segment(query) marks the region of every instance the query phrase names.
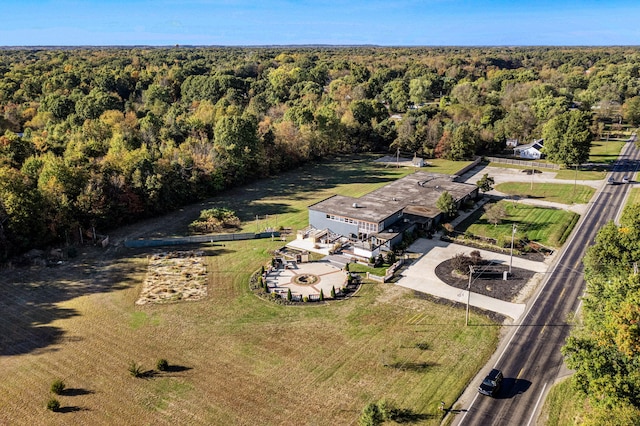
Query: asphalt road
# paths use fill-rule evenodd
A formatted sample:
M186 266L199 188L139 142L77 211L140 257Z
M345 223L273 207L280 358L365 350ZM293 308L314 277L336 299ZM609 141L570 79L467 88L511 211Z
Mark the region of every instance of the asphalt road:
M585 287L583 275L582 259L588 246L592 244L599 229L609 221L617 219L630 185L621 184L623 176L632 176L639 166L640 153L633 142L628 142L611 173L617 184L604 186L576 227L563 252L552 266L546 279L540 287L520 324L513 326L489 363L476 380L472 382L460 401L467 401L467 405L449 414L455 416L452 425L535 425L547 392L557 379L567 373L560 350L570 332L569 319L579 310ZM492 368L502 369L505 378L499 395L495 398L479 395L476 390L482 378Z

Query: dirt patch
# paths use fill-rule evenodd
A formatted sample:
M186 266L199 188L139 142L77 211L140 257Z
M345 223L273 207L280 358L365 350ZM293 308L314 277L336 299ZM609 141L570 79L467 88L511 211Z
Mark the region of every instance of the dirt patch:
M528 288L528 284L534 277L536 273L529 270L517 268L512 268L512 273L505 282L500 275L495 275L474 277L471 286L472 292L511 302L516 302L520 299L519 295ZM468 275L460 275L453 272L453 260L451 259L441 263L436 267L435 272L436 276L442 281L451 286L462 289L467 289L469 281Z
M180 301L188 301L201 300L207 296L207 277L203 251L174 251L155 254L150 257L147 273L140 296L136 302L137 306L152 303L164 303Z

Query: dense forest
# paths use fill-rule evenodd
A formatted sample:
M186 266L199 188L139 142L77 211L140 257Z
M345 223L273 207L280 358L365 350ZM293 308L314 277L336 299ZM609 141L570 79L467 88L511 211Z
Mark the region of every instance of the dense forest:
M73 240L77 229L96 227L101 233L121 224L157 214L212 195L228 187L278 173L303 163L339 154L363 152L404 152L425 157L460 159L502 151L509 137L524 143L543 136L549 139L548 158L564 165L585 162L584 149L567 150L567 146L586 146L604 130L604 123L640 122L640 50L633 48L378 48L371 47L243 48L174 48L0 49L0 260L25 250ZM581 140L566 139L565 134L580 134Z

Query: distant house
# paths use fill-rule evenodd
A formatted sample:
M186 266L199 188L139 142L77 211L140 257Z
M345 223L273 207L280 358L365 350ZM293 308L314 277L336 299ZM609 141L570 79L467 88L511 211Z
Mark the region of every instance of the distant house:
M538 159L542 158L543 154L543 145L544 139L540 139L532 141L532 143L516 146L514 149L514 156L521 158L530 159Z

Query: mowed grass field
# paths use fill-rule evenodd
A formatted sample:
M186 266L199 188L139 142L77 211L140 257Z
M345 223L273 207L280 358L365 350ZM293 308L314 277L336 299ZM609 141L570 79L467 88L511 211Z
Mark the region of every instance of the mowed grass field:
M488 222L484 215L481 216L481 212L477 212L475 217L470 219L473 223L469 225L465 231L475 235L506 241L511 240L512 227L515 223L517 229L516 234L517 238L527 237L530 241L534 241L546 246L560 247L568 235L568 231L572 230L579 217L576 213L559 209L543 208L530 205L503 201L497 201L504 206L507 214L502 223L495 225Z
M612 164L617 160L620 153L626 142L624 141L610 141L601 140L592 142L588 162L593 163L597 163Z
M269 239L231 242L206 247L209 296L204 301L139 307L135 305L146 272L148 251L111 247L107 252L92 248L81 249L80 257L57 267L5 270L0 288L0 424L21 425L59 424L108 425L248 425L342 425L355 424L365 404L385 398L406 411L413 424L437 425L441 422L440 400L451 404L495 349L500 328L483 315L473 314L468 328L464 326L464 309L429 302L411 291L388 284L365 284L353 298L333 304L292 307L280 306L257 298L248 288L249 275L270 259L269 252L283 243ZM266 180L228 193L159 221L138 225L154 236L178 234L201 208L221 204L240 211L249 231L255 225L250 219L253 214L278 214L278 225L297 228L306 224L306 206L332 193L361 195L411 170L377 168L366 160L350 160L297 170L277 179ZM166 358L173 368L141 379L132 377L127 370L132 360L152 371L158 358ZM59 398L63 411L56 414L45 409L51 383L60 377L69 388ZM132 235L142 231L133 226Z
M567 204L585 204L589 202L595 193L595 188L584 185L578 185L540 182L541 183L511 182L507 182L495 185L495 189L503 193L528 198L533 198L545 201Z
M629 191L629 195L627 200L626 205L631 205L640 203L640 188L633 188Z

